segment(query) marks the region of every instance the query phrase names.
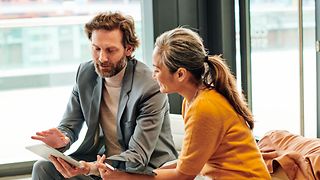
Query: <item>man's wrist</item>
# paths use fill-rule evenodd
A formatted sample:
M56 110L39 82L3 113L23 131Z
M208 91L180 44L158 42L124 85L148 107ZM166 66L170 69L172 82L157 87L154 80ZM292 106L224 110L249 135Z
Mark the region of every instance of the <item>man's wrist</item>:
M65 145L63 146L66 147L70 142L70 138L69 137L65 135L64 140Z
M95 165L95 163L89 163L89 169L88 173L87 173L83 175L89 176L93 175L96 176L100 176L100 174L98 170Z

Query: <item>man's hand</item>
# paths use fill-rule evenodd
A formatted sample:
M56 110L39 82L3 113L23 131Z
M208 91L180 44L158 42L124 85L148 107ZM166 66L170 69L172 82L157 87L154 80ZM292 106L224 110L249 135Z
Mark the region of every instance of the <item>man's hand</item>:
M105 164L104 163L104 162L106 158L106 157L104 154L102 157L99 155L97 155L96 167L98 170L100 174L101 178L103 178L103 180L112 179L118 179L120 178L122 173L113 169L112 169Z
M70 139L62 133L59 129L55 128L51 128L51 129L44 131L38 132L37 131L35 136L31 136L32 139L39 140L50 146L54 148L61 148L66 146L70 141Z
M64 178L70 178L79 175L85 175L89 174L91 168L95 168L95 164L93 163L82 161L79 162L83 165L82 166L81 168L72 166L61 158L52 156L50 156L49 159L52 162L55 167L61 174Z

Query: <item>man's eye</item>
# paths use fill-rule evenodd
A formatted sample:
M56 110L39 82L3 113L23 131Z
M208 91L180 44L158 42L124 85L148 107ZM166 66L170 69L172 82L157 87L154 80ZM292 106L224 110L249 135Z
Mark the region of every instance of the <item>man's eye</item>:
M116 51L113 49L108 49L108 51L107 49L108 53L114 53Z
M91 47L94 49L92 50L99 51L100 51L100 48L95 47Z

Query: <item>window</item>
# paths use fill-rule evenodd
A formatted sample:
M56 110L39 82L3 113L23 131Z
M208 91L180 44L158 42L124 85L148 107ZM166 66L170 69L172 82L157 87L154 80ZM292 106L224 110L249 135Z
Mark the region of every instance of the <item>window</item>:
M35 142L29 138L37 131L44 130L52 127L56 127L60 121L65 109L75 78L75 73L79 63L90 60L90 54L89 43L83 31L83 25L96 13L109 10L113 11L120 10L125 14L133 15L136 25L136 30L141 41L145 41L142 29L141 0L71 0L67 1L59 0L0 0L0 113L0 118L2 122L0 129L0 135L2 138L2 147L11 147L9 148L3 148L0 157L0 164L28 161L38 159L38 157L27 151L24 147ZM143 61L143 51L141 47L135 52L135 57Z
M252 86L252 102L253 112L256 122L256 127L254 131L257 136L262 136L265 132L275 129L284 129L296 134L300 134L300 106L302 105L300 101L300 74L299 69L301 65L305 68L303 74L304 78L303 91L304 89L304 108L305 130L305 136L316 137L316 67L314 43L315 41L315 28L314 1L308 0L303 0L303 42L299 42L299 15L298 10L299 6L298 1L292 0L252 0L250 3L251 34ZM299 43L303 43L303 65L299 63Z

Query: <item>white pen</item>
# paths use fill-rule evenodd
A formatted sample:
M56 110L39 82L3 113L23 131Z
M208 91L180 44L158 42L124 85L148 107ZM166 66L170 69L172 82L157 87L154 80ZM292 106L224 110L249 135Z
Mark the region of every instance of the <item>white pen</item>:
M112 170L115 170L115 168L107 163L105 163L106 167L107 167Z

